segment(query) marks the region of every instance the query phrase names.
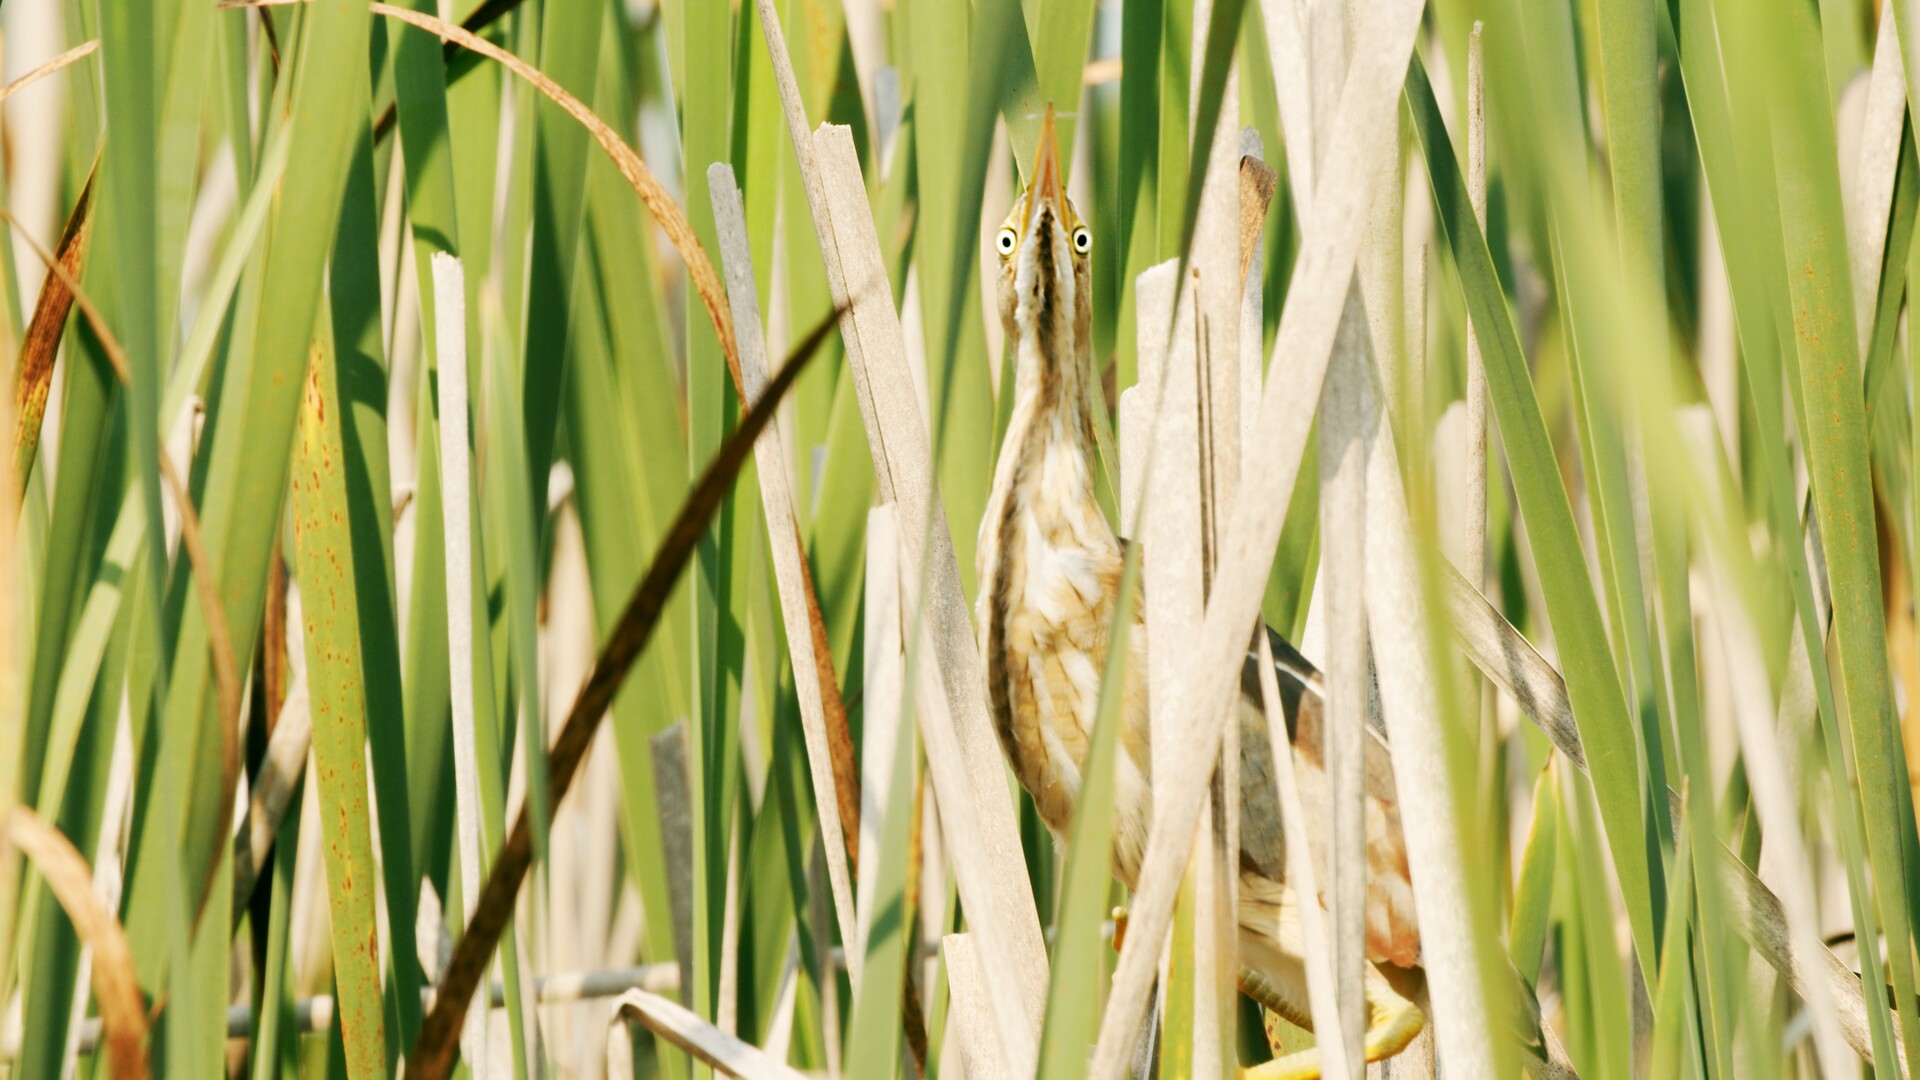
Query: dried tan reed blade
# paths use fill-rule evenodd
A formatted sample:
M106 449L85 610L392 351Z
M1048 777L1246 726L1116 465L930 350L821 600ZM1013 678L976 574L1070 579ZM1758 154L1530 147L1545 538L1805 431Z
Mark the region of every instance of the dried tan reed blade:
M129 1080L142 1080L149 1075L147 1048L147 1009L137 981L125 930L94 894L91 872L85 860L66 837L25 807L16 807L7 821L7 839L33 862L68 916L81 940L93 949L93 982L105 1029L108 1058L114 1075Z

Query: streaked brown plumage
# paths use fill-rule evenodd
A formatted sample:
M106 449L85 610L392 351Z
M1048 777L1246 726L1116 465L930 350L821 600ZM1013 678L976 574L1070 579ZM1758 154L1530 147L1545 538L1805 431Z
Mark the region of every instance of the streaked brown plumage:
M1014 773L1057 838L1065 836L1078 792L1121 575L1122 546L1094 497L1093 375L1090 355L1092 238L1063 192L1052 110L1048 110L1030 183L995 237L1000 315L1016 352L1012 409L979 539L977 621L987 668L991 714ZM1273 761L1251 653L1241 697L1240 954L1242 988L1295 1023L1310 1025L1296 896L1287 882ZM1406 854L1385 744L1369 734L1367 812L1367 899L1368 997L1374 1019L1366 1040L1369 1061L1399 1052L1419 1030L1424 1015L1391 986L1382 969L1417 968L1419 947ZM1136 885L1147 836L1152 798L1146 679L1146 628L1137 608L1132 629L1114 824L1114 871L1130 888ZM1297 772L1310 835L1326 835L1328 791L1318 760L1319 675L1299 654L1269 632L1293 735L1300 747ZM1248 1072L1264 1080L1319 1076L1318 1053L1309 1050Z

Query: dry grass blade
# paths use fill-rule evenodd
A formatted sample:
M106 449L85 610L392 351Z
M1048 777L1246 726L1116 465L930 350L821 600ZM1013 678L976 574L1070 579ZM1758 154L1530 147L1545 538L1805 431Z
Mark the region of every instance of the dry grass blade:
M1267 468L1250 472L1234 508L1207 613L1200 653L1205 661L1179 689L1175 713L1203 718L1179 767L1163 778L1155 771L1155 814L1128 934L1103 1020L1091 1075L1103 1079L1120 1075L1149 996L1157 954L1170 924L1179 866L1202 808L1208 776L1224 736L1224 724L1250 628L1254 625L1293 484L1298 474L1335 331L1363 233L1370 151L1362 134L1392 121L1424 5L1414 0L1396 0L1375 16L1386 31L1358 46L1315 192L1314 205L1273 350L1288 375L1267 380L1255 429L1257 442L1271 449Z
M1242 279L1246 279L1259 245L1269 204L1278 186L1278 172L1257 157L1246 155L1241 157L1239 165L1241 210L1239 238L1240 253L1239 272Z
M860 402L879 488L895 501L900 517L902 580L914 583L912 595L902 597L909 640L921 640L929 650L911 669L916 718L944 820L968 825L945 832L961 898L977 938L1006 1054L1016 1075L1032 1071L1048 979L1048 959L1005 779L1005 760L987 713L983 666L958 571L951 532L936 485L933 455L906 357L900 320L887 292L879 288L849 304L848 358L869 396ZM810 137L810 154L821 181L828 217L815 221L835 291L853 282L887 281L878 238L850 129L824 124Z
M1822 944L1818 935L1815 865L1810 863L1805 838L1796 816L1780 750L1775 739L1758 636L1746 611L1736 605L1726 570L1715 563L1708 578L1718 594L1723 648L1735 677L1729 680L1737 699L1733 710L1744 763L1752 786L1752 806L1762 822L1765 839L1760 860L1779 889L1779 911L1787 931L1787 945L1797 967L1810 968L1817 963ZM1850 1072L1831 985L1817 978L1797 986L1811 1016L1814 1047L1825 1075L1840 1076Z
M1476 588L1457 572L1447 572L1443 586L1447 593L1448 613L1458 641L1473 664L1516 701L1521 710L1541 728L1573 767L1585 774L1587 762L1561 676Z
M61 234L54 259L64 272L65 278L50 268L42 284L27 331L18 367L15 403L16 430L13 455L13 477L22 492L36 456L54 364L73 303L73 295L65 281L78 278L86 255L92 224L91 199L96 168L90 172Z
M846 841L846 852L849 875L855 881L859 876L858 830L845 827L848 820L857 821L861 795L860 778L848 717L847 707L835 674L826 624L819 603L810 563L803 557L799 562L813 659L820 687L820 697L837 800ZM794 526L796 547L803 545L796 522Z
M258 870L267 856L306 764L311 742L311 719L303 676L287 692L257 774L252 780L247 818L234 838L234 899L232 916L235 929L247 912L246 898L251 895Z
M1135 531L1144 546L1141 569L1144 632L1153 646L1146 656L1150 763L1155 775L1165 772L1181 749L1187 717L1170 711L1175 683L1188 677L1196 658L1191 651L1204 610L1203 490L1201 405L1202 351L1198 346L1195 273L1183 282L1177 260L1167 260L1141 274L1136 284L1140 379L1148 395L1145 407L1150 450L1143 468L1142 516ZM1198 893L1206 861L1197 849L1211 846L1211 821L1176 872L1189 879L1182 891L1196 922L1191 945L1176 946L1174 954L1192 977L1176 979L1169 973L1166 1002L1170 1046L1183 1042L1181 1028L1196 1028L1193 984L1202 980L1198 956L1207 937L1200 919L1210 906ZM1205 1072L1210 1061L1181 1061L1178 1066Z
M838 310L821 322L800 344L708 466L661 541L654 558L610 634L549 753L551 803L557 807L566 794L611 703L657 627L668 598L713 515L784 396L833 329ZM475 911L449 963L437 997L409 1057L409 1075L426 1080L441 1080L451 1068L454 1047L473 993L514 910L517 893L532 861L531 822L524 807L496 858Z
M99 46L99 39L95 38L67 50L0 88L0 102L4 102L9 97L46 77L95 52Z
M1367 370L1366 313L1360 302L1360 281L1357 275L1348 296L1320 400L1319 443L1321 560L1320 581L1326 619L1324 759L1327 765L1329 826L1328 881L1330 961L1341 1015L1338 1029L1348 1042L1336 1050L1328 1036L1316 1040L1329 1063L1328 1075L1351 1077L1348 1065L1362 1060L1366 912L1365 803L1362 781L1370 680L1367 605L1370 568L1367 560L1368 457L1381 451L1369 443L1372 413L1376 410Z
M219 805L219 827L211 836L212 855L207 874L197 894L193 924L196 931L220 863L219 853L231 826L231 807L238 779L240 750L237 729L242 690L232 636L218 592L218 584L191 499L164 444L156 453L162 479L172 492L180 518L181 545L193 571L197 596L202 609L217 689L217 721L222 729L223 797ZM130 361L124 348L72 271L60 260L31 238L7 210L0 209L0 217L15 225L17 233L24 238L79 307L123 386L131 381Z
M43 245L36 240L6 208L0 206L0 219L12 226L15 232L47 267L49 274L57 279L101 339L102 348L122 385L128 384L131 379L127 358L117 339L106 326L105 320L86 292L79 284L76 274Z
M860 795L848 736L844 761L835 754L826 709L827 698L839 699L822 618L806 570L807 558L795 515L784 450L787 441L777 416L768 437L755 444L762 504L772 548L776 580L811 773L836 916L843 942L858 942L852 883L857 865ZM729 296L741 349L741 372L747 383L738 389L741 401L752 403L763 394L765 354L744 205L730 165L716 162L707 173ZM861 949L849 951L849 969L856 992L859 988ZM801 676L809 668L816 674L812 681Z
M1239 68L1234 62L1208 62L1220 47L1220 20L1237 29L1245 5L1237 0L1205 0L1195 3L1189 81L1190 178L1205 169L1197 194L1189 193L1190 281L1197 324L1196 404L1201 435L1196 473L1202 559L1196 596L1203 598L1217 568L1220 535L1242 480L1242 319L1245 296L1241 258L1246 250L1241 176ZM1190 865L1195 882L1194 983L1192 1010L1198 1029L1192 1058L1196 1073L1222 1075L1235 1056L1229 1037L1236 994L1240 828L1240 726L1230 722L1220 756L1214 800ZM1197 630L1204 608L1196 602L1191 626ZM1156 456L1155 473L1169 456L1163 448ZM1156 517L1168 502L1154 501ZM1145 605L1151 622L1154 604Z
M919 617L910 617L910 631L933 646L932 663L918 663L912 693L943 820L972 826L947 830L954 876L976 933L1007 1058L1015 1074L1032 1070L1049 966L1005 780L1005 765L986 713L980 662L943 505L934 492L934 460L908 365L901 321L887 289L852 304L850 283L888 280L857 151L848 129L828 124L811 133L778 13L772 0L757 0L762 30L832 296L848 311L842 323L852 380L871 457L878 502L896 501L901 517L903 579L917 582Z
M792 503L792 491L782 480L785 517L793 533L794 549L798 554L799 585L811 648L808 666L815 672L841 827L850 877L858 878L858 829L847 829L847 823L859 821L860 778L847 717L847 710L835 672L824 618ZM729 220L721 220L722 226L737 224L740 229L733 247L739 250L746 273L740 287L750 290L742 296L753 300L753 333L758 334L757 298L752 297L751 251L746 242L744 208ZM766 377L764 370L755 370L754 364L762 362L757 356L731 372L736 377L735 390L741 401L751 403L763 390ZM784 468L785 437L771 447ZM724 168L731 184L732 168L716 162L711 171ZM710 176L710 187L717 193L721 188L716 174ZM724 231L720 238L723 249L729 248L730 238ZM731 267L733 256L729 250L723 250L723 260ZM730 272L728 282L730 299L736 286ZM746 323L736 327L743 338ZM725 218L716 208L716 218ZM769 520L770 532L776 526Z
M1784 977L1796 995L1806 999L1814 982L1824 982L1829 988L1841 1035L1865 1063L1871 1065L1874 1060L1861 978L1828 948L1819 948L1813 970L1802 965L1793 956L1794 947L1784 909L1778 898L1738 856L1723 846L1719 863L1729 907L1745 938ZM1894 1033L1896 1057L1904 1053L1897 1029Z
M440 370L436 391L440 422L439 429L446 610L457 864L464 918L471 920L481 891L486 843L482 833L481 791L476 724L476 655L473 492L463 263L454 255L436 251L430 262L438 316L436 331ZM462 1036L470 1070L485 1076L487 1047L484 1014L476 1014L466 1022Z
M456 25L423 13L375 1L370 10L407 23L495 61L536 88L589 131L642 200L680 256L718 337L734 384L741 385L737 344L724 289L684 212L632 147L584 104L529 63Z
M760 1050L706 1023L689 1010L662 996L638 989L624 993L615 1005L614 1019L638 1022L659 1036L715 1069L718 1074L748 1080L802 1080L804 1075L776 1061Z
M142 1080L149 1075L146 1005L139 988L124 928L93 892L91 871L85 859L64 835L25 807L16 807L8 820L7 839L31 859L66 913L80 939L93 951L92 980L105 1030L110 1074L122 1080Z
M1372 442L1376 404L1367 368L1372 351L1389 347L1387 341L1369 338L1370 312L1362 293L1378 308L1390 306L1379 285L1384 219L1380 206L1391 189L1397 138L1384 126L1366 134L1378 164L1364 176L1372 201L1369 224L1342 312L1320 398L1318 426L1322 565L1319 577L1326 617L1324 757L1327 767L1330 838L1328 857L1329 959L1345 1046L1336 1048L1319 1038L1333 1075L1350 1076L1350 1064L1363 1069L1365 938L1367 880L1363 762L1371 671L1367 604L1374 590L1366 579L1374 571L1369 557L1370 458L1382 450ZM1322 166L1347 63L1340 42L1359 20L1345 18L1341 5L1323 4L1304 8L1308 37L1318 47L1310 81L1312 140L1317 164Z
M843 308L842 335L873 466L876 501L897 503L901 522L903 579L923 583L920 621L910 627L933 647L932 661L918 664L913 691L932 781L945 822L969 822L970 827L946 830L957 885L977 936L1005 1054L1015 1073L1030 1071L1037 1052L1048 960L1005 781L1005 765L986 713L979 659L943 505L934 492L933 458L909 370L900 319L887 289L855 300L851 283L886 282L885 266L859 162L848 128L826 125L810 133L793 65L773 0L757 0L763 34L832 297Z
M993 1010L987 1000L987 989L971 934L949 934L942 941L951 999L950 1036L957 1041L960 1056L967 1076L1001 1076L1009 1074L995 1024Z
M1880 21L1867 90L1867 100L1859 134L1859 148L1847 197L1845 220L1855 302L1856 330L1862 343L1870 339L1881 265L1887 250L1888 225L1892 216L1895 185L1906 115L1906 86L1899 42L1893 18L1887 16Z
M1483 982L1475 944L1483 931L1474 918L1468 864L1462 850L1461 824L1455 813L1460 802L1448 770L1449 748L1434 675L1419 560L1388 413L1377 410L1367 466L1366 547L1369 621L1387 724L1398 746L1396 776L1422 936L1423 965L1428 973L1436 1047L1450 1069L1471 1077L1503 1073L1493 1037L1492 1007Z

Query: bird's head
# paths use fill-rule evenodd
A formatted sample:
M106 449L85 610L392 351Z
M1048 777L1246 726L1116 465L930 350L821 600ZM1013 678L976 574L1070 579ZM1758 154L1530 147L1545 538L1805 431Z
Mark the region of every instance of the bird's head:
M1024 386L1032 386L1050 377L1083 375L1090 351L1091 291L1089 260L1093 239L1065 194L1053 107L1047 106L1030 180L992 240L999 263L998 296L1000 312L1008 337L1017 344L1018 380Z

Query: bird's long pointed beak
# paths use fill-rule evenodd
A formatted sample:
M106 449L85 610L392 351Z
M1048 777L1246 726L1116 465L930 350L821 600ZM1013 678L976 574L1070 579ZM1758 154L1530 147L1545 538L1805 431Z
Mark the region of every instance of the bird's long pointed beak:
M1053 220L1060 222L1065 201L1061 170L1054 108L1050 103L1045 111L1022 227L1022 235L1028 235L1040 205L1046 205L1052 212Z

